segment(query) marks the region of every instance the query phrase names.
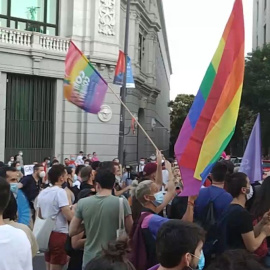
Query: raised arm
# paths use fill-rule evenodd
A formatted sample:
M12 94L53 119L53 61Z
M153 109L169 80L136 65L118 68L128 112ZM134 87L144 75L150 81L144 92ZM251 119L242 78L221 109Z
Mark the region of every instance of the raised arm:
M163 184L162 169L162 156L161 152L157 150L156 152L157 162L157 163L156 180L157 181L155 181L158 186L159 190L160 190Z

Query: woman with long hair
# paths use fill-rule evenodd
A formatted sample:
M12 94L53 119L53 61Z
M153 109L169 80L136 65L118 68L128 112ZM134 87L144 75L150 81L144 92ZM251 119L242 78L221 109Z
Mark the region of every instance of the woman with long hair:
M270 208L270 195L269 197L270 191L270 176L268 176L263 182L259 190L252 207L251 212L253 220L253 224L254 226L260 222L266 212L268 212ZM263 259L267 256L268 252L268 248L267 239L265 239L261 245L254 253L262 259Z

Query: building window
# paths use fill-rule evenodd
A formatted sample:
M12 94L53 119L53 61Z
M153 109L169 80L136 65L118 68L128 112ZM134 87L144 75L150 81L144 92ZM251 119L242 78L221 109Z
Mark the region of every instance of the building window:
M138 61L140 66L141 71L143 71L144 65L143 65L145 57L145 39L144 35L140 33L139 36L139 45L138 43L139 48L139 52L138 57L139 57Z
M38 32L46 34L54 35L58 35L58 22L59 4L59 0L25 0L21 1L15 0L0 0L0 26L3 26L17 29L22 30Z
M266 29L266 23L264 26L264 46L266 43L266 32L267 34Z

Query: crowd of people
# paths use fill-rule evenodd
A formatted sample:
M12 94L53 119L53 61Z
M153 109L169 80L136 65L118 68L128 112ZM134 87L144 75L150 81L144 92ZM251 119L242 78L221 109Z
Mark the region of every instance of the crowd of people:
M234 165L228 160L221 160L216 163L207 179L203 184L198 194L188 197L181 197L181 193L185 188L177 161L173 159L166 159L159 151L148 159L142 157L136 166L122 166L117 158L111 161L100 162L96 153L87 156L81 151L78 156L67 157L62 165L57 159L44 158L42 163L35 162L32 174L24 176L23 165L23 152L11 158L7 164L0 163L0 270L32 270L32 258L39 252L44 252L47 270L62 270L65 266L69 270L127 270L131 269L144 270L225 269L229 270L240 269L255 270L270 267L270 255L268 249L270 233L270 176L252 186L246 174L234 171Z

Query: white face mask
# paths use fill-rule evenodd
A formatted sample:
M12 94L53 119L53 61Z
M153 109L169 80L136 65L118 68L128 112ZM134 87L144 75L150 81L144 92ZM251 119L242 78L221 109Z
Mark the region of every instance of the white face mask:
M145 161L140 161L140 165L144 165L145 163Z
M249 200L253 197L254 191L252 186L250 186L250 192L247 194L246 195L247 200Z
M43 171L39 173L39 177L42 178L44 178L46 174L45 171Z

